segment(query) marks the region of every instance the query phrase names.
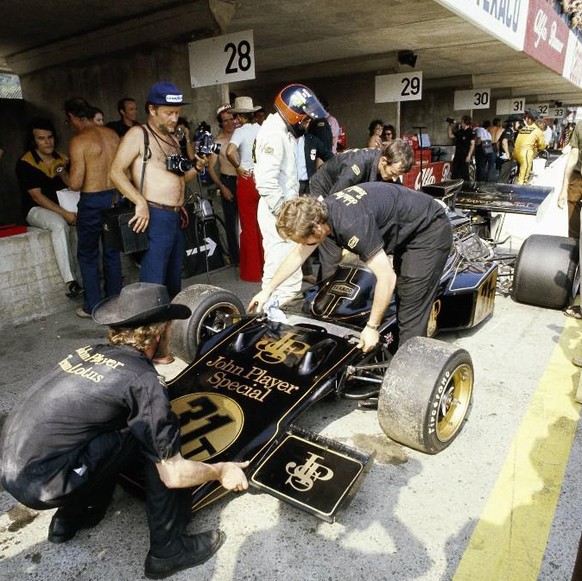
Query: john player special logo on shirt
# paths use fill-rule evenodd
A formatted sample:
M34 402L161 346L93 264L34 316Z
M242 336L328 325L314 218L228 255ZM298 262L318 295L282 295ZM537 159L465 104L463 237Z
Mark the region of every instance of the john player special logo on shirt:
M98 383L103 379L103 375L97 372L99 371L94 368L102 365L115 369L125 366L124 364L114 359L105 356L99 353L92 353L93 347L87 346L76 350L76 355L83 361L80 363L73 363L72 358L76 356L72 353L58 363L60 368L67 373L77 375L94 382Z

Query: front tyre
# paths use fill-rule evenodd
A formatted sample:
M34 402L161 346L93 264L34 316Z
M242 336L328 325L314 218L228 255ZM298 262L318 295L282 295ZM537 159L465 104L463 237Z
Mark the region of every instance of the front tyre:
M469 353L465 350L443 342L423 337L413 337L399 348L384 376L378 403L378 420L383 431L389 438L406 446L428 454L436 454L448 447L459 434L469 413L472 401L474 377L472 361Z
M188 363L193 361L200 345L235 322L236 316L245 313L244 306L238 297L229 291L212 285L197 284L184 289L173 299L174 303L187 305L192 311L190 318L185 320L174 320L172 328L171 351Z

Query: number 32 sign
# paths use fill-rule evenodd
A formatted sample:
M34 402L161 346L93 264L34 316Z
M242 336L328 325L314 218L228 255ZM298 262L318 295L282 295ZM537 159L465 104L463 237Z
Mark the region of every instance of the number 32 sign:
M404 73L376 76L375 81L375 103L418 100L422 100L422 72L412 72L410 73Z
M253 35L252 29L241 32L197 41L189 44L189 53L191 84L192 87L200 87L252 79L255 79L255 65Z

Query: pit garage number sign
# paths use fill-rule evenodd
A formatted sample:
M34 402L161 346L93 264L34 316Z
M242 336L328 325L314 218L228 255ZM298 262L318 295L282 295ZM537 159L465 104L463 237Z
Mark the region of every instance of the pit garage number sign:
M252 29L245 31L197 41L189 44L189 53L191 84L193 88L246 80L255 79L255 63L253 33Z
M488 109L491 102L490 89L474 89L470 90L454 91L454 110Z
M507 115L523 113L525 108L525 97L517 97L510 99L501 99L497 100L496 107L496 115Z
M417 100L422 100L422 72L413 72L409 73L405 73L375 76L375 103L388 102L395 102Z

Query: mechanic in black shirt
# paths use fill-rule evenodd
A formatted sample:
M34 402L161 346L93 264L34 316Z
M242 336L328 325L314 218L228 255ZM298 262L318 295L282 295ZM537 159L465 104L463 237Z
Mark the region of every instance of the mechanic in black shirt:
M63 359L31 388L6 419L0 442L2 486L19 501L33 509L57 509L49 525L48 540L57 544L72 539L79 529L93 527L103 518L112 496L116 477L128 460L139 459L144 465L147 515L150 533L150 549L145 562L146 577L159 578L206 561L224 542L224 534L217 529L190 536L184 534L190 510L190 487L218 479L227 490L244 490L249 485L243 472L248 463L224 463L208 464L184 459L180 453L180 421L171 409L165 386L151 362L159 343L169 341L171 319L187 319L192 314L188 306L171 303L166 287L151 283L135 283L124 287L119 296L105 299L92 311L95 322L109 326L109 343L81 347Z
M398 138L390 142L381 150L368 148L349 150L339 153L323 164L310 180L310 195L316 198L323 199L332 194L351 186L366 182L384 181L389 182L400 182L402 175L410 170L414 162L414 154L411 145L402 139ZM342 251L332 239L328 238L318 248L321 267L320 280L333 275L341 259Z
M277 230L282 238L292 240L298 244L281 264L268 286L251 299L248 310L261 310L276 287L298 268L322 241L331 236L340 247L355 252L366 264L377 278L369 319L360 336L358 347L369 352L379 341L378 329L396 288L397 311L400 346L413 336L426 336L429 317L440 279L452 245L452 228L443 206L431 196L398 185L377 182L361 184L336 193L322 201L307 197L302 197L286 202L278 215ZM394 254L393 265L387 254Z

